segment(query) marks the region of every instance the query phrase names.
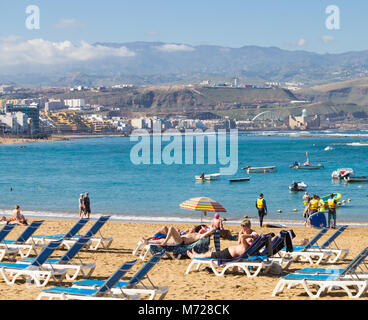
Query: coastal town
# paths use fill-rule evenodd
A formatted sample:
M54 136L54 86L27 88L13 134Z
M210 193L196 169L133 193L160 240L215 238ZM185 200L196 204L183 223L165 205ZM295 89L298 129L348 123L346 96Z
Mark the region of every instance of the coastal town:
M189 110L184 103L175 109L160 110L152 108L145 108L130 106L120 102L98 103L109 101L105 98L113 94L124 95L126 91L143 90L131 84L119 84L108 87L89 87L80 86L65 88L50 88L32 89L18 88L10 84L0 85L0 132L1 136L42 137L53 135L71 135L106 134L129 135L134 129L144 129L151 133L154 127L163 130L174 129L184 132L186 130L215 130L223 129L228 130L236 128L240 131L275 130L324 130L328 129L345 130L368 129L368 116L361 112L349 113L343 112L332 114L319 114L309 108L310 102L295 98L294 94L303 87L303 83L283 83L267 82L262 87L246 84L240 84L238 79L234 78L231 82L214 84L209 81L203 81L197 85L177 86L175 89L196 92L203 90L222 90L222 93L241 95L238 103L232 102L227 104L222 101L200 106ZM241 100L255 92L274 92L279 88L291 95L287 98L275 96L264 99L257 97L251 101ZM145 96L163 88L157 86L144 95ZM101 93L105 99L98 99ZM178 101L173 102L178 106ZM235 114L230 113L235 110Z

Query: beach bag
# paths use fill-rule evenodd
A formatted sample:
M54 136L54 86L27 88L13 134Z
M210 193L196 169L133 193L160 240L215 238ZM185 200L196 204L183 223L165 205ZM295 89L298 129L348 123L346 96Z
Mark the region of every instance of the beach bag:
M267 268L266 273L273 275L281 275L282 273L282 268L280 264L275 262L271 264L271 266Z

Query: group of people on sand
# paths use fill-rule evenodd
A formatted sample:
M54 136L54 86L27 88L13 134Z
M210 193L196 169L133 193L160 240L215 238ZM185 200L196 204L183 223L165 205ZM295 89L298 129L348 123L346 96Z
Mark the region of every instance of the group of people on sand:
M140 239L142 244L157 244L161 246L172 245L188 245L211 235L217 230L224 231L223 221L217 212L211 222L211 226L202 225L198 225L184 231L174 227L169 227L165 226L156 232L153 237L145 238ZM251 224L250 220L246 219L241 222L241 229L237 236L237 244L218 252L213 252L209 251L205 253L198 254L190 250L187 251L188 257L192 258L203 257L207 257L225 259L230 259L235 258L243 254L258 236L257 232L251 229ZM230 230L225 230L227 231L231 234Z
M25 226L29 225L28 224L27 220L25 217L20 211L20 206L18 205L16 205L13 210L12 212L12 216L9 218L3 216L0 220L1 221L5 222L7 224L15 224Z
M221 219L219 213L215 213L214 217L211 221L211 225L209 226L203 224L195 226L185 231L179 229L174 227L169 227L165 226L158 230L152 237L146 238L142 238L142 242L145 244L157 244L163 246L177 244L181 244L188 245L213 234L216 230L220 230L220 237L226 238L230 235L231 237L231 231L224 228L223 221L225 219Z
M315 213L319 212L322 209L327 205L328 209L328 219L327 223L328 227L336 228L336 210L337 202L334 198L334 194L330 194L330 198L327 201L327 203L317 195L315 193L312 197L306 191L302 199L306 201L305 202L304 218L306 219L306 224L307 222L309 217ZM332 226L330 225L331 221L332 220L334 221Z

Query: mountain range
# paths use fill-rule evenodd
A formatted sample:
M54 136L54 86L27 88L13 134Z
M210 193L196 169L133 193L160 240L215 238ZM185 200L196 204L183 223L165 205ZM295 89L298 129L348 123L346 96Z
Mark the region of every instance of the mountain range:
M89 86L107 86L120 83L131 83L137 85L182 84L197 83L207 79L217 83L231 80L236 76L241 83L263 84L265 82L301 82L308 86L319 85L332 82L348 80L368 76L368 51L352 52L337 54L321 54L299 50L285 50L275 47L244 46L239 48L234 48L211 45L189 46L191 45L156 42L132 42L130 43L96 43L87 48L91 53L95 48L99 53L88 59L67 61L61 60L54 64L44 64L40 61L16 66L8 66L0 68L0 82L7 83L12 82L19 86L57 86L55 87L82 85ZM102 53L116 49L124 49L124 54L110 56Z

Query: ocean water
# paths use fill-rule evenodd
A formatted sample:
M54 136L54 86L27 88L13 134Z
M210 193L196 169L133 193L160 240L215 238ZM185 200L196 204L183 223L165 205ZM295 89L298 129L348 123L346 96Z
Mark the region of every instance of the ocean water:
M217 173L223 165L211 164L134 165L130 158L131 148L138 142L133 142L127 137L111 137L80 139L65 141L30 143L23 148L18 145L0 145L0 193L0 214L8 215L15 204L19 204L26 215L43 217L66 218L78 216L78 199L80 193L90 192L92 214L110 213L116 219L127 220L172 221L197 222L201 213L180 209L180 203L192 197L207 196L219 201L228 211L221 215L230 221L240 221L245 214L253 219L257 217L255 202L259 193L264 193L269 212L265 220L302 223L303 192L291 193L288 188L292 181L303 181L307 183L309 193L322 196L335 192L342 193L342 199L352 199L338 209L338 221L368 222L368 184L348 184L330 179L332 171L341 167L352 167L357 175L368 175L368 132L329 132L275 132L239 133L238 144L239 170L234 176L221 176L219 180L197 183L193 177L202 173ZM294 161L305 162L307 150L311 164L323 163L325 169L308 171L290 169L289 165ZM240 170L247 165L256 166L277 166L275 173L253 173L248 175L245 170ZM251 177L250 182L228 183L231 177ZM276 210L283 210L280 214Z

